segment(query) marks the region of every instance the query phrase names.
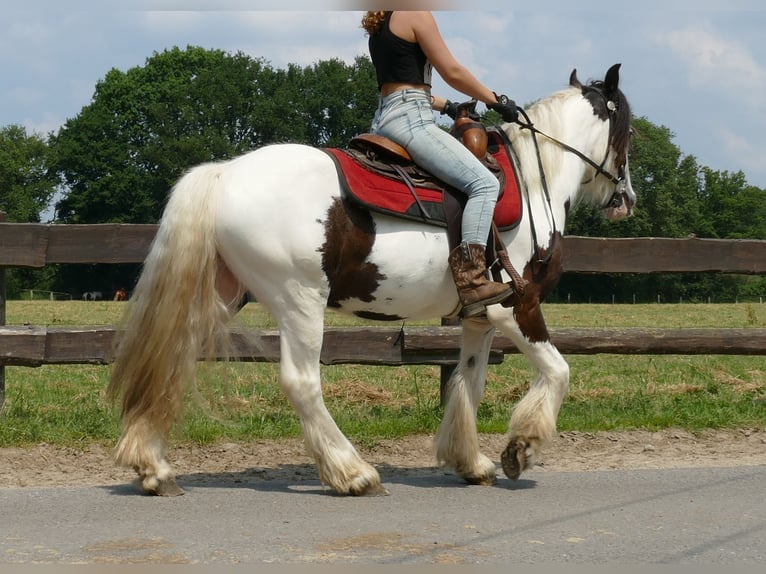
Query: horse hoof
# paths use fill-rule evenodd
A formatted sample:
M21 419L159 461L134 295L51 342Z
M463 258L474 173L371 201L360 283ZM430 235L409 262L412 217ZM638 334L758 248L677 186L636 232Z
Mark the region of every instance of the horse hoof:
M459 463L454 465L454 469L461 478L468 484L482 486L491 486L497 483L496 463L483 454L479 454L476 458L471 460L470 463Z
M526 445L524 441L519 440L517 441L511 440L506 448L501 455L501 464L504 472L509 479L513 480L517 480L520 476L523 470L527 469L527 464Z
M483 475L463 476L464 480L470 485L487 486L494 486L497 482L497 478L494 473L490 475Z
M377 483L369 484L357 489L353 489L348 493L354 496L365 497L388 496L389 492L383 485L378 482Z
M134 482L138 483L138 486L143 490L145 494L166 497L173 497L185 494L184 490L180 488L174 479L157 480L156 478L150 480L146 479L142 480L139 478Z
M158 496L168 497L172 497L184 495L185 491L180 487L177 484L175 480L171 479L171 480L160 481L154 493Z

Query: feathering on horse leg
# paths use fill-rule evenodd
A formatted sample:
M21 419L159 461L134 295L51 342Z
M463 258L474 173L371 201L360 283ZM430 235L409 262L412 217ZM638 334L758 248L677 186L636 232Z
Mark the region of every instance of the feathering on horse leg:
M276 318L279 324L281 353L280 366L280 385L298 414L301 422L306 449L315 461L321 481L339 494L368 495L388 494L381 484L378 471L363 459L338 427L327 409L322 396L320 365L320 354L322 345L324 308L320 307L314 318L303 315L291 314Z
M569 386L569 365L551 343L543 343L538 351L546 351L533 353L533 364L539 369L539 374L527 393L513 410L509 426L509 443L501 457L503 468L509 478L517 479L521 472L533 466L541 451L556 433L556 422L560 408Z
M480 451L476 423L477 410L483 396L487 370L488 358L495 329L484 320L474 319L465 319L463 323L462 347L460 361L448 384L448 398L444 416L436 437L436 458L440 465L453 468L470 484L494 484L496 480L496 468L494 462Z
M527 310L526 316L522 316L524 331L517 320L517 314L521 315L520 309L513 311L496 306L489 308L488 313L491 322L505 335L511 339L520 352L524 354L538 374L527 393L514 408L509 425L509 443L501 455L502 468L509 478L516 480L523 471L533 466L542 449L555 434L558 413L569 386L569 365L550 341L539 306L535 304L521 310ZM528 335L534 331L535 336Z

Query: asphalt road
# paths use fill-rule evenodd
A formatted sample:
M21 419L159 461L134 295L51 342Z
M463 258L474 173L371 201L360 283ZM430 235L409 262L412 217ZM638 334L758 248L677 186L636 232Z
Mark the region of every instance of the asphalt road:
M502 477L495 487L466 486L454 476L437 471L417 476L382 476L391 496L355 499L334 495L312 480L296 483L256 480L238 485L178 481L188 490L184 497L165 499L139 495L133 486L0 489L0 563L189 563L212 564L259 563L460 564L694 564L699 565L754 564L766 562L766 466L589 472L533 471L515 484Z

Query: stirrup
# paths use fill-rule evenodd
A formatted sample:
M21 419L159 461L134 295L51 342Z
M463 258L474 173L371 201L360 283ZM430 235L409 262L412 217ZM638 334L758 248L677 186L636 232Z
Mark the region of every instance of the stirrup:
M512 287L507 290L493 297L487 299L483 299L463 306L460 310L459 315L462 318L468 318L476 316L486 312L486 306L494 304L501 303L514 294L513 288Z

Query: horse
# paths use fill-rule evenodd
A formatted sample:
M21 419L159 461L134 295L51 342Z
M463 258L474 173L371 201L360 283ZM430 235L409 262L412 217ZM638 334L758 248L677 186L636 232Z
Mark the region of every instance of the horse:
M168 435L181 410L185 391L193 384L197 362L225 340L228 320L239 310L243 294L251 294L277 321L280 345L280 386L300 418L304 442L324 486L342 495L387 495L377 470L363 459L335 422L322 398L320 363L326 309L383 321L452 317L460 302L447 264L448 244L444 228L351 207L342 198L337 169L325 150L304 144L270 144L232 159L192 167L174 185L132 297L112 363L108 394L121 404L121 435L113 453L117 463L134 469L145 493L171 496L184 494L166 457ZM498 235L514 268L520 270L525 283L509 305L488 305L485 314L463 319L460 357L448 384L443 417L433 442L437 464L453 469L468 484L492 485L499 479L495 462L480 450L476 424L478 407L483 396L490 349L496 330L509 337L536 370L536 377L511 413L506 447L500 455L501 468L511 480L530 469L556 431L556 420L569 385L569 365L550 340L540 305L562 275L562 237L567 215L579 201L590 202L613 220L631 215L636 201L629 174L630 106L619 86L619 63L600 79L581 84L574 69L565 88L527 107L518 121L500 124L516 151L523 193L524 214L520 224Z
M115 292L113 299L115 301L126 301L127 299L127 291L121 288Z

